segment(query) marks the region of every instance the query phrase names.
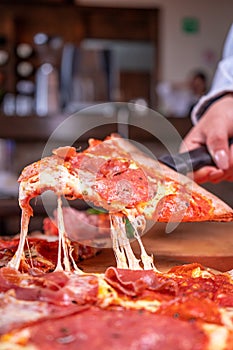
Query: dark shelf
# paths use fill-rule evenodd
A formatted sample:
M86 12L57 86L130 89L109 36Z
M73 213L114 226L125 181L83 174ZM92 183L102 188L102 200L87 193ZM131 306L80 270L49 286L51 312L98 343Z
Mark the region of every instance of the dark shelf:
M95 138L102 139L109 135L118 131L117 116L113 115L104 120L102 115L95 114L91 115L86 115L80 113L71 117L64 115L58 115L43 117L33 116L25 117L11 116L11 117L0 115L0 138L8 139L12 139L18 142L41 142L45 144L52 134L55 141L59 144L65 143L70 144L70 140L75 141L72 143L81 142L87 143L89 138ZM129 124L128 130L130 139L137 141L156 141L156 139L145 129ZM181 137L185 136L192 126L191 120L188 118L167 118L170 124L177 130Z
M0 138L11 139L18 141L43 141L48 138L55 129L63 119L62 117L40 117L34 116L26 117L10 116L6 116L0 115L0 123L1 127L0 132Z

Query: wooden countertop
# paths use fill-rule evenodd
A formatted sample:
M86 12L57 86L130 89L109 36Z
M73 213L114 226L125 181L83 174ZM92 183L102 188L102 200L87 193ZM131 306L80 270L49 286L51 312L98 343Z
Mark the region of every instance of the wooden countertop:
M162 271L167 271L170 267L184 263L198 262L208 267L221 271L227 271L233 268L233 223L213 223L208 222L204 223L182 223L170 234L165 233L166 224L155 224L142 238L144 244L148 254L153 254L156 267ZM86 272L103 272L109 266L115 266L115 262L114 255L111 249L107 248L101 251L96 257L82 262L78 265ZM139 254L139 248L137 242L132 243L135 254Z

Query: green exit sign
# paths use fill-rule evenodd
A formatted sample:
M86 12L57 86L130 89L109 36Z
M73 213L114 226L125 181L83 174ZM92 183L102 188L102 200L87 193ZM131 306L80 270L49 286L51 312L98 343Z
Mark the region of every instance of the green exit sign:
M189 34L194 34L198 32L199 30L199 20L197 18L191 17L186 17L182 19L182 31Z

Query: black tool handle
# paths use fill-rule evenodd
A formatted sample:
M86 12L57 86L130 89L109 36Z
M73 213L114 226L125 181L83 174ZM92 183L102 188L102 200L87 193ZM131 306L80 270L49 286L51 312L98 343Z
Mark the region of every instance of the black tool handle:
M195 149L188 152L177 154L173 156L169 155L162 156L159 160L170 167L182 174L187 174L188 172L195 171L205 166L212 165L212 166L216 165L208 150L206 146L202 146L200 147ZM229 138L229 145L233 144L233 138Z
M202 146L200 147L195 149L188 152L182 153L181 152L180 157L185 161L186 169L186 173L193 171L195 171L205 166L212 166L216 165L208 150L206 146Z
M187 159L187 165L188 169L187 172L197 170L205 166L212 165L212 166L216 165L208 150L206 146L202 146L189 152L181 153L181 156L185 159ZM229 138L229 145L233 144L233 138Z

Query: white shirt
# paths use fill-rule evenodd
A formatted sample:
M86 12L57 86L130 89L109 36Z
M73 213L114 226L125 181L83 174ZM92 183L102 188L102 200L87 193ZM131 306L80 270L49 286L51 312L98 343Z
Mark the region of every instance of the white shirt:
M205 111L209 105L221 96L228 92L233 92L233 24L232 24L227 36L224 46L222 58L219 62L212 84L210 91L205 95L201 98L192 111L191 118L194 124L196 124L198 120Z

